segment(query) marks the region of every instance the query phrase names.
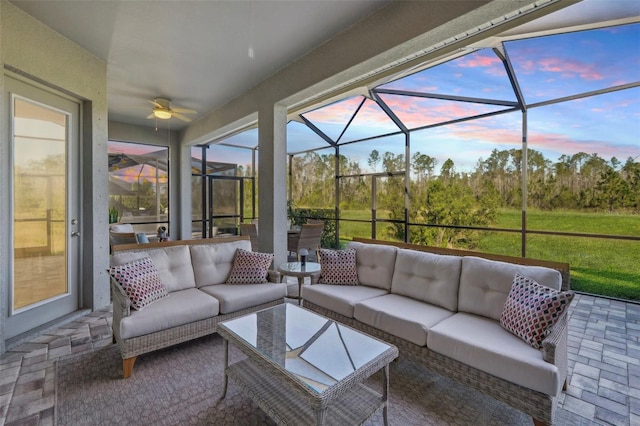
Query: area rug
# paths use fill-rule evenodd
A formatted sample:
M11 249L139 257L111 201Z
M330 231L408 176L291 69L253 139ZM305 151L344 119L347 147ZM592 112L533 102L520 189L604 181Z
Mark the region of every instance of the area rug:
M223 383L223 351L222 338L215 334L165 349L139 356L130 379L122 380L122 362L117 346L111 345L93 352L58 361L56 373L57 392L56 421L58 425L268 425L275 424L230 381L226 399L219 400ZM480 393L427 370L417 363L402 358L391 364L389 423L395 425L532 425L531 418L512 408ZM380 388L381 376L379 372L366 382L373 388ZM383 425L381 411L365 424L370 425ZM232 362L244 358L239 351L231 346L230 357Z

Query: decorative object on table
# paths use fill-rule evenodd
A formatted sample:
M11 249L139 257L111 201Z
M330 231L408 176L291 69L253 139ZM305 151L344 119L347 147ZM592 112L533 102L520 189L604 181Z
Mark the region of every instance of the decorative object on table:
M168 231L167 230L166 226L165 226L162 225L157 228L157 237L159 242L169 241Z
M119 214L118 210L114 207L110 207L112 208L109 208L109 224L117 223L119 219Z
M304 267L306 264L306 259L309 253L309 251L305 248L299 250L299 252L301 265Z

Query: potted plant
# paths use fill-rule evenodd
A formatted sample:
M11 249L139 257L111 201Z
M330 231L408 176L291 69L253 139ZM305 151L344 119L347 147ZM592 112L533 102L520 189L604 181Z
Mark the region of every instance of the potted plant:
M118 210L114 207L110 207L112 208L109 208L109 224L116 223L119 221L119 214Z

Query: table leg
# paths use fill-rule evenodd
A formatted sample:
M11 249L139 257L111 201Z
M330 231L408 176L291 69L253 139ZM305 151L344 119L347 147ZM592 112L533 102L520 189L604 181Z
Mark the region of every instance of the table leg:
M316 411L316 425L319 426L324 425L325 418L327 409L325 407L324 409L320 409Z
M228 360L229 358L228 353L229 349L228 346L228 341L225 339L223 339L224 362L224 379L222 397L221 395L220 399L224 399L226 395L228 384L228 376L226 371L228 366Z
M383 389L383 399L384 403L383 410L383 421L385 426L388 426L388 409L389 403L388 399L389 377L389 364L384 366Z
M304 277L298 277L298 291L299 289L298 296L298 305L301 306L302 304L302 286L304 282Z

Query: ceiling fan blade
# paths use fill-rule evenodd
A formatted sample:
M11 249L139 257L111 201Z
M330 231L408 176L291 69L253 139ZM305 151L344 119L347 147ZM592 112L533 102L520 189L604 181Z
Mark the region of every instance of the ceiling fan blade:
M164 108L165 107L160 104L154 101L148 100L147 101L156 107L160 108Z
M172 108L172 110L173 112L191 114L197 114L197 111L193 110L194 109L182 108Z
M155 117L154 113L151 113L150 115L145 118L150 119L151 119Z
M175 112L175 110L173 110L172 115L172 117L174 117L180 120L187 122L191 122L192 120L189 118L181 114Z

